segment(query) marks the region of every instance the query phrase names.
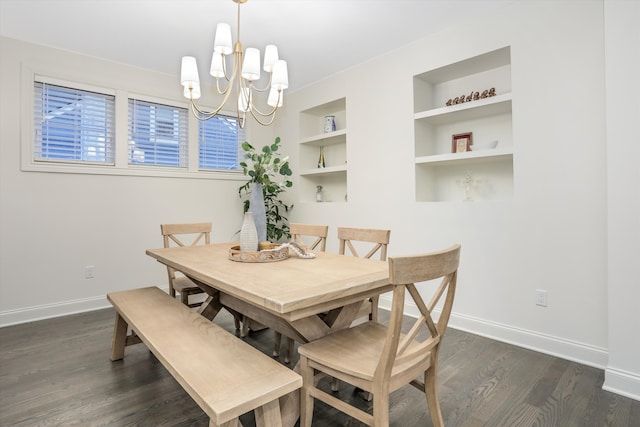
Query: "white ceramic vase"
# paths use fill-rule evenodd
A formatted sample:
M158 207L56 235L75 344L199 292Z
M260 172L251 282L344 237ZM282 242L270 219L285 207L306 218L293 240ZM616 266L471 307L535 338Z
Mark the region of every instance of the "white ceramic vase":
M253 183L250 198L250 202L248 211L253 214L253 220L258 236L258 242L267 241L267 234L266 213L263 190L263 185L258 183Z
M247 211L244 215L244 219L242 225L240 233L240 250L243 252L254 252L258 250L258 236L252 213Z

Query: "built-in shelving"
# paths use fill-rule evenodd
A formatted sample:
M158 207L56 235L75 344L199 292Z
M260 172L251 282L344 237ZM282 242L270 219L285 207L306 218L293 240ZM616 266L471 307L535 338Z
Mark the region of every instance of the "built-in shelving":
M342 98L337 100L319 105L300 112L300 129L299 152L300 200L304 202L315 202L317 187L322 185L325 202L345 202L347 194L347 132L346 99ZM323 132L326 115L335 115L336 130L331 132ZM320 149L324 152L325 167L319 167Z
M469 172L473 178L473 200L498 200L513 197L513 152L510 48L506 47L414 76L414 131L416 182L416 201L453 201L465 199L466 195L462 181ZM452 135L472 132L474 145L498 140L497 148L459 153L452 153ZM495 96L448 106L447 100L481 91L495 87Z

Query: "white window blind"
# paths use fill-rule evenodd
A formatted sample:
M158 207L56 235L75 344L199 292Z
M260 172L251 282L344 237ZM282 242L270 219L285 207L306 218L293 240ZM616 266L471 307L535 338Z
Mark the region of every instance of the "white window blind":
M238 126L238 117L221 115L219 114L209 120L199 122L199 165L201 169L239 170L239 153L240 145L245 139L245 131Z
M114 164L114 134L115 96L34 81L34 133L33 152L35 161L73 162L89 162L105 164Z
M153 103L129 98L129 164L137 164L163 166L187 167L187 150L188 142L187 109L178 107Z

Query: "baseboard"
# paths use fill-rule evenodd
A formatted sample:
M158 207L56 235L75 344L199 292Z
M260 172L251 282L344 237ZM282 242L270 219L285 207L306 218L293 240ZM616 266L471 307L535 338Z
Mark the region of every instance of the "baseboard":
M566 339L519 328L508 325L456 313L452 313L449 323L449 327L536 351L597 368L605 369L608 361L608 353L606 349L572 341ZM409 316L418 317L419 313L416 305L407 301L404 312ZM381 296L379 306L390 311L391 303L391 297Z
M607 368L605 371L605 378L603 386L604 390L612 392L635 400L640 401L640 377L639 375L624 371L611 368Z
M111 307L105 295L92 297L36 306L13 310L8 310L0 312L0 327L9 326L68 315L85 312ZM160 288L168 292L168 285Z

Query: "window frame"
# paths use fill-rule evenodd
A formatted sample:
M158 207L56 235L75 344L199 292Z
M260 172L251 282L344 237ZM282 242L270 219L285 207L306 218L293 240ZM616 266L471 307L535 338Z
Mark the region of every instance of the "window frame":
M83 88L46 82L41 79L34 79L34 107L31 111L34 119L34 125L31 130L33 139L32 146L32 155L35 162L95 165L112 166L115 162L115 95L109 91L102 88ZM44 93L46 90L57 91L57 89L47 88L52 86L69 90L61 92L70 97L74 91L81 92L85 94L93 93L98 97L104 97L107 104L104 117L110 125L108 127L108 135L112 141L106 143L107 151L111 150L111 154L107 154L105 160L101 161L95 161L87 160L83 154L80 158L68 158L64 156L49 156L43 155L45 151L45 145L57 145L49 141L45 144L43 131L40 135L40 138L36 138L35 107L35 96L37 92ZM73 148L74 145L83 152L90 147L91 143L83 138L80 141L74 139L70 144L62 143L61 146L67 148ZM93 132L93 129L85 125L73 127L73 131L84 133L84 134ZM83 114L75 117L83 121L88 121L95 117L91 115L86 116ZM43 120L50 114L42 110L38 118ZM62 97L54 98L52 102L60 102ZM89 106L98 105L96 102L91 102ZM41 84L43 88L37 89L35 86ZM57 126L54 124L50 126L55 130ZM109 117L109 113L114 114ZM43 129L37 126L42 131ZM79 147L77 145L79 141Z
M235 169L214 168L204 167L202 164L202 159L200 155L201 151L203 150L201 136L201 125L209 122L198 121L198 131L197 135L198 143L198 153L197 157L199 170L204 171L219 172L221 171L230 172L243 172L243 168L238 164L243 160L242 155L243 151L241 145L246 139L246 130L241 128L238 125L238 129L236 152L236 156L237 164ZM220 114L223 116L238 119L235 115L222 112Z
M120 175L131 176L246 181L243 170L199 169L199 158L198 120L193 116L188 103L183 101L181 90L176 89L176 98L160 97L139 92L125 85L124 80L114 77L113 81L88 81L84 75L74 74L72 70L49 65L36 60L21 62L21 101L20 170L27 172L36 172L105 175ZM115 164L88 164L84 162L54 162L36 160L34 153L35 134L34 129L34 98L36 81L115 96ZM188 135L187 150L187 168L138 164L128 164L128 98L137 99L187 109L187 121ZM222 110L223 114L234 115Z
M188 170L189 159L193 152L190 150L189 143L190 136L189 121L189 112L188 108L166 100L160 100L156 98L152 98L142 95L138 95L129 93L127 100L127 161L128 167L158 168L173 168L181 170ZM131 162L130 159L131 142L130 125L131 120L130 113L131 101L139 101L146 104L157 106L184 110L185 118L185 126L186 138L184 147L180 147L180 141L178 141L178 153L184 157L178 157L179 165L164 165L157 163L152 164L140 162L141 163ZM158 121L156 118L154 125L158 127ZM158 137L156 143L160 142Z

